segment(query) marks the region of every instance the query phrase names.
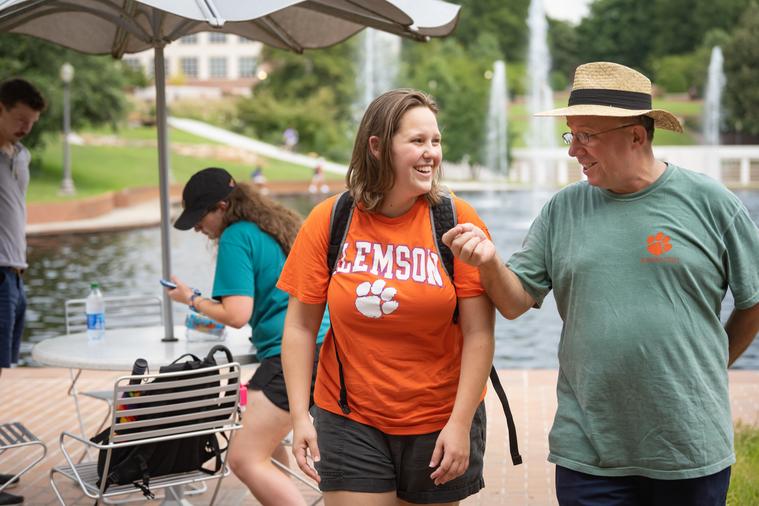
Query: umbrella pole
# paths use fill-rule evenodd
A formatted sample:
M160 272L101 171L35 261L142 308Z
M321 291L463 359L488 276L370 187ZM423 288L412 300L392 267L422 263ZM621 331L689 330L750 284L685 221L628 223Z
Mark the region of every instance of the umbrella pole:
M168 143L165 71L163 45L154 47L154 72L156 96L156 117L159 163L159 174L161 217L160 227L161 231L162 273L164 279L171 279L170 231L169 158ZM164 336L163 341L178 341L174 335L172 302L168 295L167 290L162 290L163 301L162 310L163 314Z

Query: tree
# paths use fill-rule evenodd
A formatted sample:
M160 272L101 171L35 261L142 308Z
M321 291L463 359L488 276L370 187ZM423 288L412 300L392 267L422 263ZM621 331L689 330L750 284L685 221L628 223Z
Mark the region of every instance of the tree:
M75 67L75 77L71 84L72 128L88 125L115 124L122 120L126 112L126 102L123 91L126 81L123 63L106 56L85 55L32 37L5 33L0 35L0 78L21 77L27 79L38 87L48 102L48 108L24 142L30 148L40 144L47 134L60 132L62 128L62 84L58 73L63 62L70 62Z
M299 133L298 150L306 152L317 152L333 159L346 160L350 157L351 137L351 105L355 96L355 73L353 61L356 44L354 38L327 49L308 51L301 55L265 47L261 58L270 68L268 78L257 85L251 98L240 100L238 104L237 129L274 144L282 143L282 132L289 127L295 128Z
M454 33L453 38L471 52L472 46L477 46L477 41L481 34L493 34L497 39L501 55L509 62L521 62L526 59L528 32L526 21L530 0L460 0L456 2L462 6L459 25Z
M479 51L466 51L455 39L436 40L424 45L410 45L404 48L404 65L407 85L427 91L433 95L440 109L438 120L441 131L445 159L460 160L464 155L468 155L472 161L481 161L481 147L484 142L484 133L489 85L489 81L484 78L485 71L492 68L494 60L500 57L490 37L479 37L478 42Z
M649 0L596 0L591 6L589 15L581 21L577 28L578 46L578 55L581 61L611 61L649 72L648 61L651 54L656 28L652 22L654 18L654 3Z
M759 7L756 3L752 3L741 17L741 21L733 33L731 40L723 49L725 57L724 68L727 80L725 90L724 101L728 114L727 124L734 131L752 136L759 136L759 85L759 46L757 42L759 38Z
M654 0L654 16L652 20L656 27L656 33L652 50L652 56L664 56L691 53L703 44L704 34L714 29L731 30L738 22L741 15L749 4L751 0Z
M571 24L565 21L548 18L549 25L548 36L548 43L552 61L552 67L555 71L560 73L567 81L574 73L575 68L582 63L579 56L579 42L576 28ZM554 86L554 90L562 86Z

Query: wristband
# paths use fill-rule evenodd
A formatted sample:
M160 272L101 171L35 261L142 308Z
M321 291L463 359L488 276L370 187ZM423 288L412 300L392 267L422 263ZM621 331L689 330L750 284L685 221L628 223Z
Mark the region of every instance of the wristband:
M193 293L190 298L189 302L189 306L194 310L197 312L199 312L198 308L195 305L195 299L198 298L202 299L202 298L199 293Z

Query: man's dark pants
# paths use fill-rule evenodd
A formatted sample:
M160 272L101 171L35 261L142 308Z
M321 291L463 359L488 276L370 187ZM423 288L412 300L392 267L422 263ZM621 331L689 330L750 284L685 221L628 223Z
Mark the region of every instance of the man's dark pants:
M729 485L731 468L701 478L674 480L665 480L653 479L640 476L608 477L596 476L571 470L560 466L556 466L556 491L560 506L669 506L676 505L699 506L724 506Z
M19 272L15 269L7 267L0 267L0 368L7 368L18 360L22 332L23 332L26 307L26 299L23 282Z

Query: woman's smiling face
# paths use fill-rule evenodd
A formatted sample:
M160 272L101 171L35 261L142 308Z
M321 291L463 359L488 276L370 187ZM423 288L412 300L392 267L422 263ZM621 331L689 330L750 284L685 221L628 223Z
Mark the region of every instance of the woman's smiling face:
M391 154L391 163L394 171L395 181L391 193L393 200L414 199L419 196L428 193L431 189L434 176L439 169L442 158L441 136L435 115L428 107L420 106L408 110L401 118L398 129L392 139Z

